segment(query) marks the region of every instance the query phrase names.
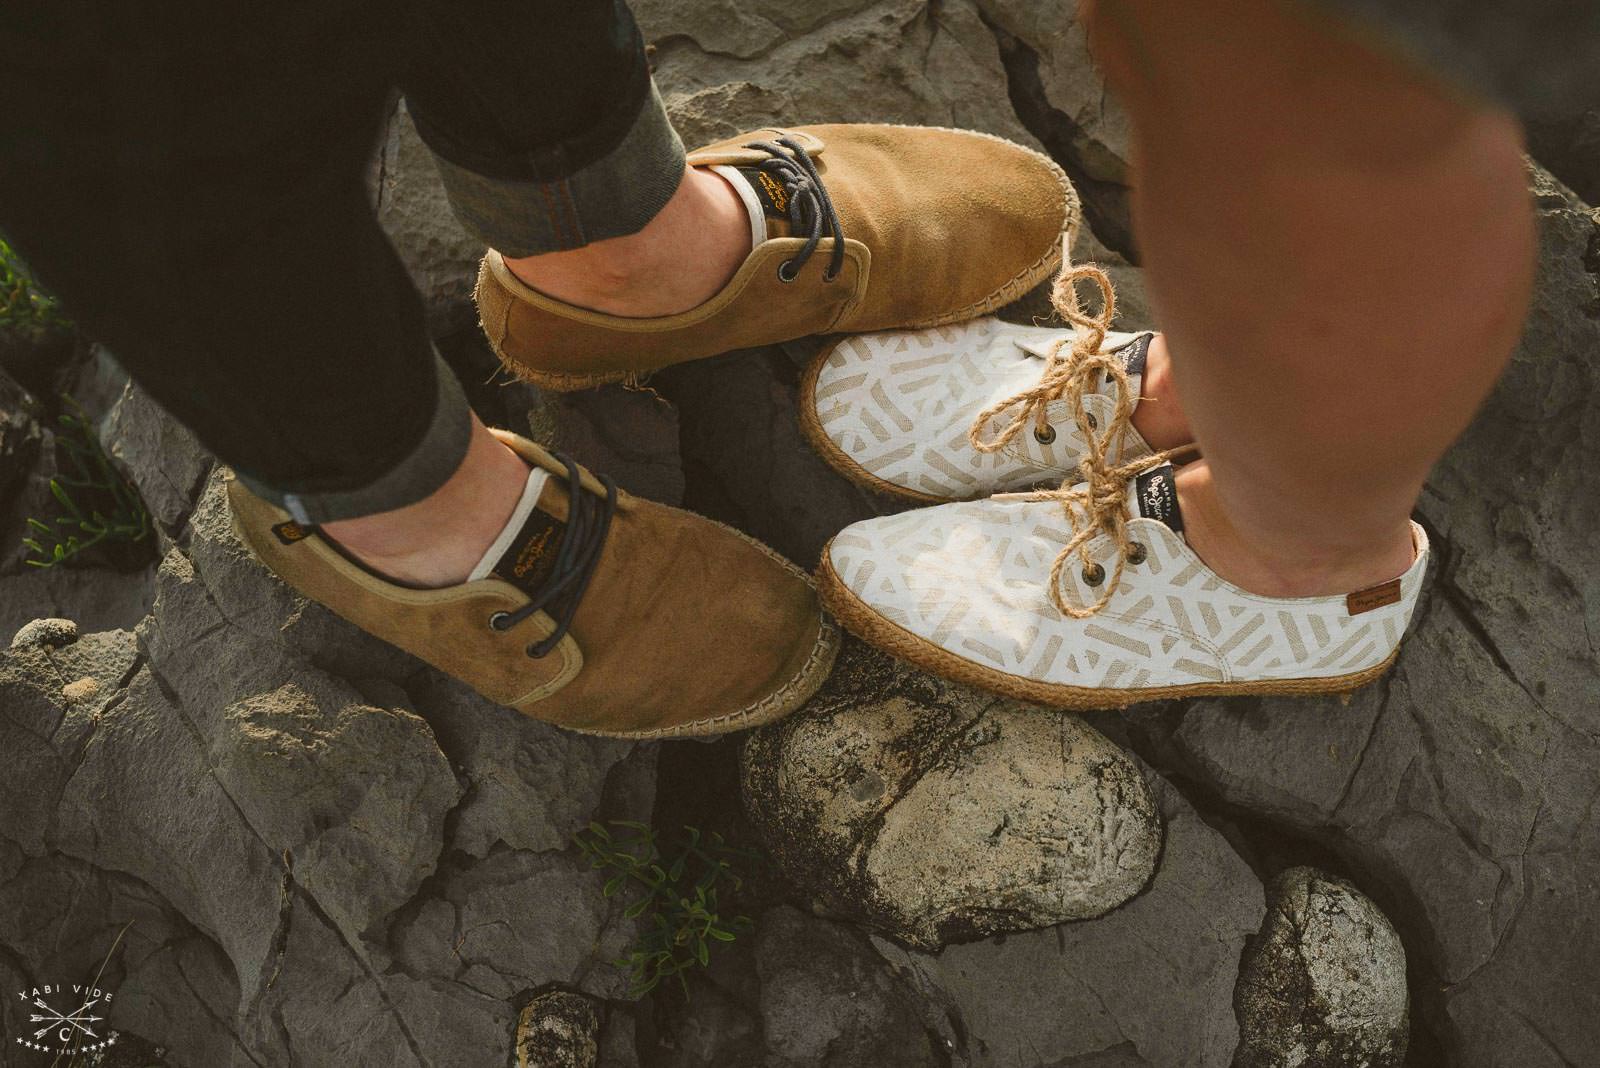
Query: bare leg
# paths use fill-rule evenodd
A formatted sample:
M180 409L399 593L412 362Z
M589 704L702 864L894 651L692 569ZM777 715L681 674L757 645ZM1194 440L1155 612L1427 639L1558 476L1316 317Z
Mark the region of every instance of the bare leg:
M443 587L463 582L508 522L528 480L529 468L515 453L495 439L474 415L472 437L466 458L453 477L431 496L406 507L361 518L325 524L322 529L359 560L388 577L416 587Z
M1136 164L1135 222L1150 285L1172 348L1175 386L1206 460L1184 469L1178 485L1191 543L1219 573L1258 593L1282 596L1343 593L1397 576L1412 560L1407 518L1430 466L1465 426L1506 362L1520 330L1531 285L1534 238L1517 124L1509 115L1464 98L1285 0L1221 0L1203 5L1155 0L1098 0L1091 15L1098 56L1133 115Z
M653 317L681 312L697 306L722 289L751 251L749 214L733 188L714 171L689 167L673 197L640 233L593 243L582 248L505 261L509 269L526 284L558 299L590 309L631 317Z

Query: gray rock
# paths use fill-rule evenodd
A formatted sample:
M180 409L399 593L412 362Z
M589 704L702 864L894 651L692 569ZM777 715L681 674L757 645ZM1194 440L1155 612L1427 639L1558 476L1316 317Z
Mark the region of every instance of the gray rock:
M484 248L456 222L431 155L411 120L403 101L391 113L387 133L376 158L372 192L378 218L423 298L430 331L437 336L475 327L476 317L470 297Z
M44 437L34 407L34 402L25 390L0 368L0 501L10 501L12 490L33 466Z
M519 1017L516 1047L518 1068L596 1068L599 1062L598 1037L600 1022L593 1003L581 995L565 991L552 991L537 996L524 1007Z
M1592 965L1600 956L1600 929L1592 923L1600 874L1600 825L1592 819L1600 754L1600 667L1592 637L1600 632L1600 542L1600 479L1591 444L1600 440L1600 366L1600 299L1591 252L1600 241L1600 217L1538 172L1534 176L1542 242L1540 276L1524 338L1511 366L1473 425L1435 470L1419 508L1432 533L1437 564L1395 672L1345 705L1332 701L1243 700L1194 704L1170 736L1168 754L1184 772L1229 802L1334 847L1354 872L1370 872L1421 976L1413 1008L1452 1064L1552 1066L1586 1062L1600 1045L1600 983Z
M634 7L646 37L655 43L654 67L670 113L689 147L765 125L855 121L896 122L979 129L1036 145L1011 108L1004 91L1005 77L995 39L970 0L950 0L930 7L919 0L833 0L801 6L764 0L749 4L645 0Z
M751 735L742 762L746 809L788 877L810 890L815 905L922 947L1102 915L1137 893L1149 879L1161 849L1161 826L1146 782L1124 752L1074 717L1027 708L920 675L853 641L824 689L803 713Z
M70 619L58 618L36 619L18 629L11 640L12 650L35 646L46 648L59 648L78 640L79 632L77 624Z
M1008 80L1008 89L1022 122L1068 172L1083 201L1086 218L1112 248L1126 254L1133 250L1129 197L1130 124L1125 112L1107 91L1091 55L1077 0L976 0L981 16L996 38Z
M1103 917L948 947L936 955L906 950L886 940L874 940L879 951L933 1001L943 1005L957 1041L954 1062L980 1066L1116 1065L1120 1068L1225 1068L1231 1064L1239 1038L1232 998L1241 954L1260 925L1265 909L1261 884L1232 847L1170 785L1141 763L1166 828L1165 845L1154 877L1142 893Z
M517 992L555 983L605 997L619 994L625 980L610 962L622 954L633 928L569 845L571 832L591 819L647 816L653 797L653 762L636 747L567 735L491 705L294 595L251 558L231 535L220 476L211 477L160 568L156 604L137 633L85 634L65 646L32 638L0 654L0 751L9 755L0 781L0 959L32 973L48 965L58 937L82 937L85 952L105 953L130 910L128 885L151 920L128 964L117 1026L170 1048L175 1063L261 1065L367 1063L469 1067L509 1056ZM96 912L98 926L84 930L77 903Z
M919 1068L938 1063L939 1052L910 991L896 981L863 941L837 926L808 917L787 906L763 912L757 923L757 969L761 986L760 1007L767 1052L764 1063L774 1068L853 1068L868 1064L880 1068Z
M1246 951L1235 996L1242 1041L1234 1068L1399 1068L1405 1061L1409 1032L1405 953L1399 937L1381 911L1349 882L1304 866L1283 871L1267 886L1268 910L1263 929Z
M846 525L869 516L899 510L904 504L866 491L830 469L805 442L798 425L795 401L800 367L815 349L815 342L741 351L677 366L655 376L652 385L677 407L682 461L687 479L683 505L751 534L803 566L814 566L826 541Z
M549 427L538 438L593 470L612 476L621 488L648 499L675 506L683 502L685 477L679 452L679 429L676 409L652 388L632 389L616 386L603 389L545 395L542 415Z
M127 571L80 567L24 568L16 574L0 574L0 635L17 630L40 616L71 618L85 632L131 628L147 615L154 598L154 566L139 570Z
M215 461L196 437L145 393L130 382L124 388L120 398L100 423L100 441L110 460L130 478L154 519L168 530L178 529L197 497Z

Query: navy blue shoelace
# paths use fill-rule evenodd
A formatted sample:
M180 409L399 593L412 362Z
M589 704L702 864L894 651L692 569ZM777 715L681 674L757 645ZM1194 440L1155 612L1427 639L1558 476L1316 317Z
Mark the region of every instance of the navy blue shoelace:
M787 195L789 221L793 234L806 236L806 243L799 252L779 265L779 278L786 282L795 281L800 269L810 258L824 236L832 237L833 243L829 265L822 276L825 282L833 282L842 268L845 254L842 227L837 213L816 166L805 150L793 138L781 137L775 141L755 141L743 147L768 153L769 157L758 164L757 169L769 175L781 184Z
M490 619L490 626L497 630L508 630L540 611L548 611L557 626L550 634L527 647L526 654L533 658L542 658L554 649L567 634L601 557L617 502L617 487L609 476L599 476L606 493L603 498L583 488L579 466L561 452L552 454L566 468L569 491L569 501L566 527L551 574L526 605L514 611L495 613Z

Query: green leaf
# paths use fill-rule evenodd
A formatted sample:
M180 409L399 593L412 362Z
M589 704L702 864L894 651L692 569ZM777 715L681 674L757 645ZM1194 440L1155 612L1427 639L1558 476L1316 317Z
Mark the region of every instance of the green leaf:
M624 912L624 918L629 919L634 919L641 915L649 906L651 902L651 898L647 897L641 899L628 907Z

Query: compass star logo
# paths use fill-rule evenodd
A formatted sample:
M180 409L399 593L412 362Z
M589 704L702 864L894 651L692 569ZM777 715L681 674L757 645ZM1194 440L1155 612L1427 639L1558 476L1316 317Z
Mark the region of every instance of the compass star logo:
M114 993L91 984L53 984L45 983L17 992L17 997L25 1004L30 1032L16 1037L16 1043L33 1050L51 1054L73 1054L90 1052L111 1046L118 1040L118 1033L103 1026Z

